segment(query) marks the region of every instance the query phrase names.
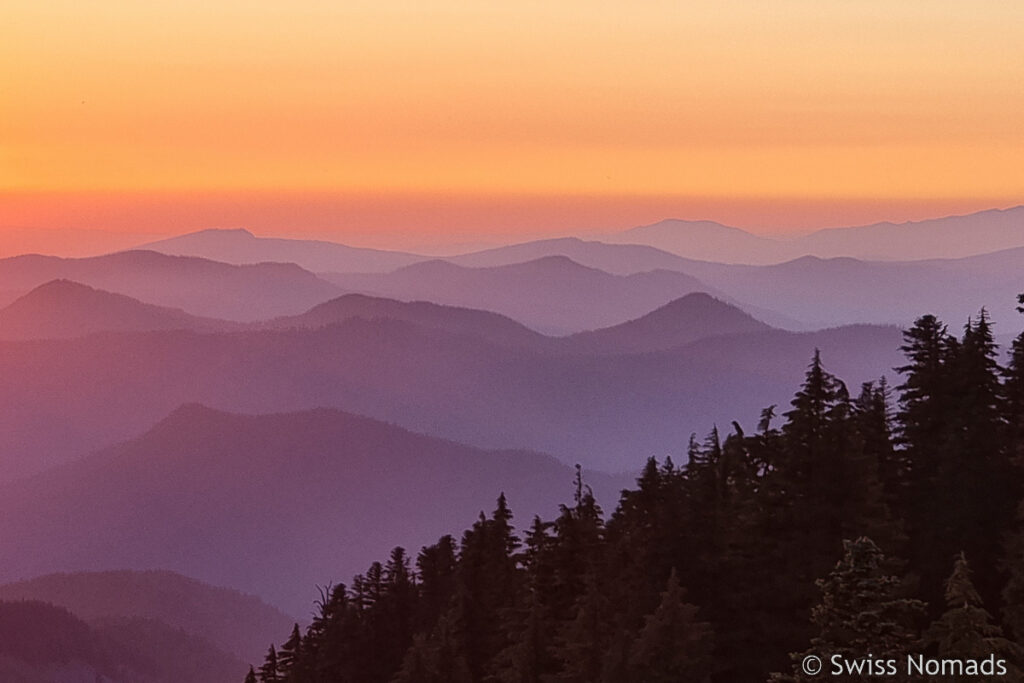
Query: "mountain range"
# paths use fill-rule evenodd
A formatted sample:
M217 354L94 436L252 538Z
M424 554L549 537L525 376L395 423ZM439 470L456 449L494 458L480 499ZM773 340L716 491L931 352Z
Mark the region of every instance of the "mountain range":
M342 290L409 301L423 300L499 312L544 333L563 335L615 325L643 314L688 292L702 291L735 305L775 327L799 331L855 323L908 325L926 311L959 325L985 305L1001 325L1015 324L1015 293L1024 289L1024 207L912 223L824 230L799 238L771 239L711 223L666 222L601 238L607 242L564 237L511 245L439 260L427 259L387 272L365 272L371 265L352 264L353 272L326 272L320 276ZM198 251L204 240L219 241L215 231L192 235ZM903 243L928 245L927 249L884 248ZM720 244L718 248L701 251L700 244ZM608 243L646 240L652 244ZM403 254L403 263L416 255Z
M76 616L90 623L121 619L157 621L172 629L177 629L204 640L237 660L248 662L262 658L268 645L290 629L295 619L266 604L254 596L230 589L213 586L169 571L159 570L142 571L112 570L49 574L0 586L0 601L34 600L66 608ZM299 614L306 617L308 610Z
M63 607L35 600L0 601L0 679L8 683L214 683L241 678L245 670L244 663L221 650L208 641L155 620L135 618L111 618L87 622Z
M850 257L865 260L908 261L972 256L1017 247L1024 247L1024 205L902 223L884 222L857 226L826 228L789 236L767 236L712 221L668 219L630 229L591 235L589 243L574 237L548 239L446 257L451 262L470 267L482 267L522 262L553 253L550 249L539 254L530 244L564 241L556 250L579 262L617 274L632 272L629 258L592 263L585 257L586 245L595 242L652 248L689 259L735 264L770 265L806 256L825 258ZM269 261L290 261L314 272L388 272L413 263L436 258L428 255L351 247L328 241L258 237L245 230L218 230L214 228L142 245L137 248L175 255L195 256L236 264L251 264ZM672 268L666 264L652 267Z
M258 413L334 407L393 422L415 430L487 448L528 448L600 469L635 470L647 456L679 453L691 434L731 420L751 421L765 405L787 401L815 347L821 349L830 368L852 384L888 374L899 361L900 332L896 327L856 326L811 333L794 333L771 329L721 301L693 294L668 307L604 332L560 339L544 337L500 316L438 306L346 298L335 304L340 315L334 323L318 309L316 326L299 326L292 320L268 329L261 326L238 332L202 333L186 330L154 332L108 332L75 338L0 343L0 453L4 453L3 479L25 474L135 435L183 403L198 402L223 409Z
M208 229L141 245L138 249L178 256L190 256L239 265L269 262L289 262L313 272L387 272L426 259L424 256L394 251L359 248L322 240L279 239L256 236L245 229Z
M65 280L55 280L36 288L0 310L0 339L17 340L59 338L71 338L104 331L151 331L185 329L210 332L240 329L242 325L226 321L190 315L181 310L144 303L124 295L95 289L89 286Z
M767 237L710 221L667 220L601 236L603 242L649 245L686 258L725 263L760 265L774 264L804 256L817 256L821 258L850 257L865 260L883 260L904 261L972 256L1024 245L1024 205L1009 208L987 210L960 216L951 216L896 224L887 222L861 226L828 228L793 237Z
M609 326L637 317L688 293L707 290L707 286L695 278L682 272L658 270L620 276L581 265L562 255L553 255L522 263L482 268L470 268L439 260L422 262L384 274L323 274L324 278L345 290L404 300L426 300L438 303L494 311L510 317L546 334L566 334Z
M181 407L142 436L0 490L0 580L82 568L169 569L219 585L232 585L298 614L310 614L317 586L347 580L396 545L404 545L413 553L450 530L471 523L482 510L489 512L504 491L520 523L526 525L534 514L553 515L560 503L572 500L573 469L548 456L525 451L484 451L334 410L251 416L225 413L194 404ZM47 579L0 588L0 595L35 595L72 603L84 612L127 611L146 616L171 596L134 596L134 592L159 585L158 575L132 575L120 581L130 589L107 606L100 597L80 594L99 583L109 588L113 581L100 577ZM193 612L192 627L219 634L221 609L231 603L239 607L235 618L257 615L261 624L277 618L254 603L210 589L177 590L173 580L168 591L188 594L190 602L166 608L170 618ZM611 505L631 479L588 472L585 478L600 499Z
M200 258L170 256L151 251L130 251L103 256L73 259L36 255L27 255L0 259L0 291L25 293L54 280L69 280L92 287L129 296L149 304L181 309L193 315L237 321L252 321L299 313L341 293L337 288L293 264L271 263L238 266Z

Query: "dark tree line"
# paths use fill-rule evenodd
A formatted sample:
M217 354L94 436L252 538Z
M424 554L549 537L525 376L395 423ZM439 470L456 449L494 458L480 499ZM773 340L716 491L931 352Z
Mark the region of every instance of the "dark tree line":
M483 514L458 540L447 535L412 558L400 548L351 582L322 590L315 619L304 633L298 628L247 677L247 682L330 683L571 683L744 682L805 680L795 664L803 651L882 656L921 652L967 657L1000 653L1020 666L1020 643L1024 642L1024 333L1015 340L1004 367L984 310L956 336L932 316L924 316L904 333L902 383L893 391L882 378L852 392L814 356L788 411L764 410L755 432L747 434L736 422L725 436L715 428L704 440L691 439L684 465L649 459L632 490L623 491L616 509L606 518L577 470L574 499L553 521L534 519L518 532L503 494L489 517Z

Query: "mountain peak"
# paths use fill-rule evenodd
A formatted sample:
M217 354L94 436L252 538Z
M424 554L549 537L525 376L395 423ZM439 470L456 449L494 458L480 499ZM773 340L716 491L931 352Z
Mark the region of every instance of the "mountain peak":
M106 291L66 279L56 279L38 286L0 311L0 339L49 339L78 337L97 332L134 332L187 329L208 331L225 330L233 327L232 323L190 315L179 309L148 304L122 294Z
M180 237L187 237L208 236L212 237L219 236L235 238L250 239L254 240L259 238L249 230L244 228L207 228L183 235Z
M738 308L702 292L694 292L674 300L636 319L611 327L591 332L577 334L572 337L580 347L593 352L607 353L660 351L684 345L702 338L717 336L767 331L771 327Z

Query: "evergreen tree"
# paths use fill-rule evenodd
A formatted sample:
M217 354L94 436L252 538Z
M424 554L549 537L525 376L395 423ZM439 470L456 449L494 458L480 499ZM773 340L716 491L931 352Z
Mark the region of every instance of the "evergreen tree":
M543 683L557 667L550 644L552 636L551 623L536 591L531 590L528 594L524 611L516 626L507 627L510 637L510 645L495 658L495 679L503 683Z
M501 628L503 617L508 610L515 607L522 578L514 551L520 543L511 524L512 515L502 494L491 519L481 513L479 521L463 536L458 563L457 586L453 608L460 623L464 656L473 680L482 680L495 656L508 646L508 638Z
M557 680L567 683L592 683L605 681L605 660L612 637L611 614L607 596L599 585L595 574L588 574L585 591L577 601L575 617L563 627L556 642L555 655L559 661L561 672Z
M374 636L382 640L381 647L383 652L379 655L384 662L391 664L382 671L383 679L389 678L396 668L411 643L414 631L414 623L417 607L417 590L410 567L408 556L403 548L397 546L392 551L383 571L383 594L380 607L379 628Z
M938 657L957 660L986 660L992 655L1009 660L1009 679L1019 679L1022 675L1017 666L1021 661L1021 648L1005 638L1001 629L992 622L991 616L983 607L982 600L971 579L971 572L965 556L962 552L956 559L953 572L946 584L945 598L948 609L937 622L931 626L926 635L926 641L937 645ZM997 682L1008 679L1004 676L989 677L973 677L972 680ZM958 680L956 676L949 681Z
M675 683L679 681L706 683L710 680L712 658L711 625L697 620L697 607L686 603L675 571L673 571L656 612L646 618L646 622L631 650L628 669L632 680L642 683Z
M431 637L417 636L404 658L400 669L392 679L392 683L472 683L478 679L474 678L466 659L462 643L464 636L460 633L462 627L453 623L448 614L440 619Z
M251 665L248 674L246 675L244 683L257 683L257 679L256 674L254 669Z
M1003 408L1003 416L1007 426L1008 438L1013 446L1011 455L1018 467L1024 467L1024 333L1020 333L1014 340L1011 347L1008 362L1004 372L1003 395L1004 399ZM1018 299L1019 305L1017 311L1024 313L1024 294L1019 294Z
M280 674L277 655L275 647L271 645L266 656L264 664L260 668L259 677L260 683L277 683L282 681Z
M596 573L602 557L604 526L601 507L596 502L591 489L583 482L581 467L577 466L573 507L560 505L560 513L554 524L555 535L551 553L554 573L555 600L551 608L553 618L560 621L573 619L577 602L588 588L588 580Z
M428 632L437 622L448 606L455 591L457 567L457 545L452 535L445 535L436 544L423 548L418 555L416 565L419 585L418 589L417 612L415 622L417 632Z
M815 677L804 674L799 664L809 655L825 656L838 655L849 661L870 658L903 660L907 653L913 652L918 641L918 623L924 615L925 605L921 601L901 597L901 580L886 573L887 560L876 544L866 536L856 540L844 542L844 556L827 578L819 580L817 584L822 594L822 602L812 610L812 621L817 630L809 650L791 655L795 664L793 674L773 674L770 680L780 682L813 681ZM847 676L844 680L869 682L877 678L869 674ZM889 680L905 680L898 676Z
M912 327L903 333L904 343L900 348L907 358L907 364L895 369L906 377L898 388L900 392L898 424L901 441L907 447L915 480L927 479L937 454L943 450L944 440L949 430L948 417L952 388L949 366L957 345L944 326L934 315L926 315L917 319Z
M283 680L288 680L294 669L296 662L300 655L302 639L298 624L295 624L292 632L289 638L281 647L277 655L278 668L279 674Z
M556 669L557 665L551 652L551 641L554 635L555 623L550 614L550 606L555 599L555 587L552 551L554 541L549 532L553 525L535 517L530 529L526 534L525 550L520 557L526 574L524 590L516 608L507 610L504 615L503 631L508 635L508 646L495 657L493 668L496 680L505 683L539 683Z

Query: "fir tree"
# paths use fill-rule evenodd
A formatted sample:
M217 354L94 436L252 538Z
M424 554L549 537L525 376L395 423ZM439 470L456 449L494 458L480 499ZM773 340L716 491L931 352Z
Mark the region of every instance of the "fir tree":
M642 683L675 683L679 681L706 683L710 680L712 657L711 626L697 619L697 607L686 603L675 571L673 570L658 608L647 619L631 650L628 668L632 680Z
M298 624L295 624L292 632L289 638L281 647L277 655L278 668L279 674L283 680L288 680L295 667L296 662L300 655L302 639Z
M516 625L505 628L510 634L510 645L495 658L495 679L503 683L543 683L556 668L556 663L551 651L550 641L552 637L551 623L536 591L531 590L527 595L526 603L520 618L516 619Z
M254 669L251 665L248 674L246 675L244 683L257 683L257 677Z
M609 604L607 596L598 584L596 575L590 574L587 578L585 591L577 601L575 617L562 628L554 654L559 661L561 672L557 680L567 683L592 683L604 681L605 661L612 634Z
M925 607L922 601L901 597L901 582L897 577L886 574L887 558L870 538L862 537L856 541L844 541L844 556L828 577L817 582L823 600L812 612L812 622L818 630L809 650L791 655L794 662L794 674L773 674L770 680L780 682L815 681L801 670L800 664L808 655L825 656L839 655L849 661L866 659L871 656L882 659L903 659L919 641L917 624L924 615ZM844 680L869 682L876 679L870 675L848 676ZM889 680L904 680L898 677Z
M962 552L956 559L953 572L946 584L945 597L947 611L931 626L926 635L926 642L937 645L938 657L959 660L986 660L992 655L1008 660L1010 679L1020 679L1021 671L1015 666L1021 662L1021 649L1003 636L1002 630L992 622L991 615L984 609L982 601L971 579L971 571L965 556ZM996 682L1007 679L1003 675L991 678L971 678L975 680Z
M277 683L282 681L280 674L277 655L275 647L271 645L266 656L264 664L260 668L259 677L260 683Z
M1024 333L1020 333L1014 340L1011 346L1008 363L1003 372L1004 379L1003 388L1003 417L1007 425L1008 437L1013 446L1011 455L1018 467L1024 467ZM1024 294L1019 294L1018 299L1018 312L1024 313Z
M444 535L436 544L423 548L417 557L416 566L419 585L416 617L415 622L417 631L422 632L429 631L436 623L447 607L455 591L457 566L457 545L452 535Z
M404 658L400 669L392 679L392 683L472 683L477 680L473 676L465 657L462 643L461 626L454 624L448 615L441 617L431 637L417 636Z

